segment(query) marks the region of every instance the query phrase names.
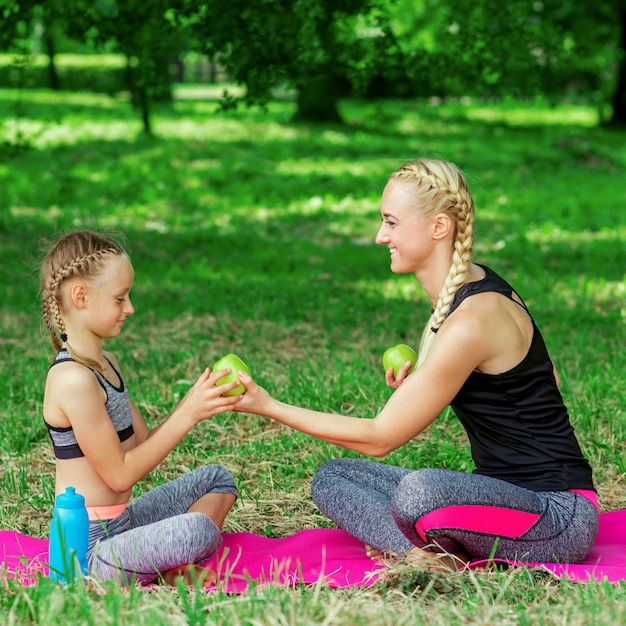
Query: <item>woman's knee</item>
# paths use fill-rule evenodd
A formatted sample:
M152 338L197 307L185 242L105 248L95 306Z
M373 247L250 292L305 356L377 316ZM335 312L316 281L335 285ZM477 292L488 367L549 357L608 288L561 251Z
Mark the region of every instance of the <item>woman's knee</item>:
M441 483L440 476L440 470L432 469L423 469L414 471L408 474L400 481L391 498L391 509L394 519L407 520L413 523L415 519L432 509L436 494Z
M314 500L316 500L316 497L326 492L328 489L333 487L339 474L343 459L334 459L325 462L318 468L313 478L311 485L311 493Z

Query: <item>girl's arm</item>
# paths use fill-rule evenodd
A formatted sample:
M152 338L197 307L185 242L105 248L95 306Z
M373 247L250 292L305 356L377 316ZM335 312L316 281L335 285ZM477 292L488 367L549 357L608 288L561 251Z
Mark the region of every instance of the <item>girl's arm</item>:
M121 444L104 405L103 391L93 374L85 368L68 364L62 372L60 367L54 368L55 397L60 399L58 405L71 424L78 442L86 458L105 483L114 491L120 493L128 490L158 465L196 424L226 410L231 410L238 397L222 397L222 393L237 386L237 381L216 387L215 383L226 373L212 374L206 369L166 421L148 437L143 418L137 423L139 444L128 450Z

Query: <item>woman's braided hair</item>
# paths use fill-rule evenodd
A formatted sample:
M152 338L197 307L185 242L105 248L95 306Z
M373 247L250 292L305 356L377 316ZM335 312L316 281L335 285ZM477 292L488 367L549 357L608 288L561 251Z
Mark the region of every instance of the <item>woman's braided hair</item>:
M41 294L44 322L50 334L52 344L57 352L65 342L70 351L65 325L62 315L63 303L62 285L67 279L76 278L87 279L95 276L101 271L104 259L110 254L122 255L126 253L118 243L100 234L87 230L79 230L70 232L62 236L52 245L43 261L40 274L41 284Z
M423 333L419 353L419 365L423 362L437 331L449 313L454 297L458 290L469 278L470 265L474 236L474 204L472 194L462 173L453 163L439 159L420 159L407 162L388 178L402 183L411 187L416 208L426 218L443 212L451 217L455 226L452 262L448 274Z

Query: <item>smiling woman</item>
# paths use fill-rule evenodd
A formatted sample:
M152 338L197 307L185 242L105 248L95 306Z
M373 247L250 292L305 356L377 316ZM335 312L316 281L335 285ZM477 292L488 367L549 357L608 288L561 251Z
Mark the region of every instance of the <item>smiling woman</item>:
M312 495L320 510L367 545L372 557L384 550L422 560L440 559L446 553L445 565L453 566L468 559L493 557L537 561L579 562L593 546L598 524L598 506L590 466L582 454L558 388L558 377L533 317L517 292L490 268L473 262L474 200L463 175L455 165L435 158L408 162L390 176L382 195L382 222L375 241L390 250L392 272L413 274L432 301L432 312L424 330L416 369L409 360L397 371L388 367L385 380L395 391L374 420L308 410L276 401L243 371L238 375L247 390L234 409L260 414L344 448L382 457L416 437L450 405L468 434L476 470L471 474L441 469L412 470L359 459L339 459L324 463L313 480Z

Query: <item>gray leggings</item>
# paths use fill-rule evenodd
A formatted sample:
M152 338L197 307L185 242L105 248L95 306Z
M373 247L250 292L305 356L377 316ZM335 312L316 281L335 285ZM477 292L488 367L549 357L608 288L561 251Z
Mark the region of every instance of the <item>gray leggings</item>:
M101 580L114 580L123 584L129 584L133 582L146 583L154 580L160 573L181 565L200 562L214 553L222 542L221 532L214 522L202 513L186 513L190 506L204 495L211 493L224 493L237 495L235 481L229 472L221 465L209 465L197 469L170 482L164 484L130 502L126 511L120 516L110 520L91 521L87 558L90 572Z
M436 551L455 553L464 552L473 559L499 558L549 562L580 562L593 546L598 526L598 511L588 499L571 491L535 492L492 477L437 469L412 470L359 459L345 459L330 460L320 467L312 483L312 497L321 511L343 529L374 548L404 554L416 546Z

